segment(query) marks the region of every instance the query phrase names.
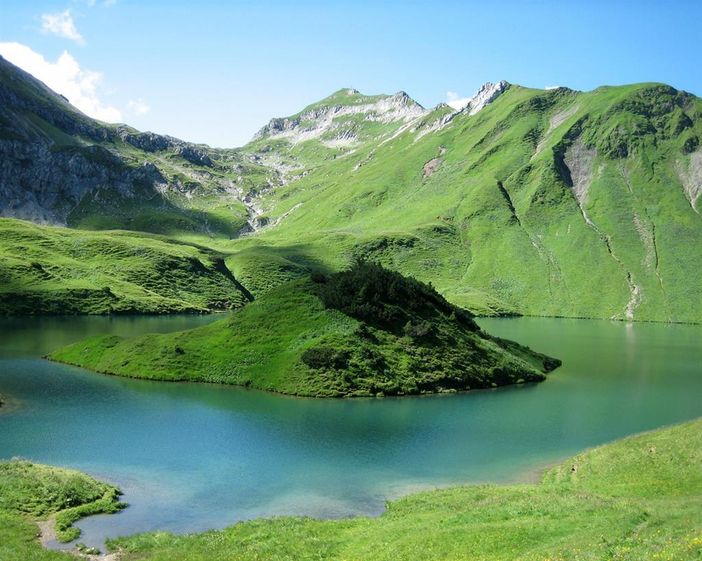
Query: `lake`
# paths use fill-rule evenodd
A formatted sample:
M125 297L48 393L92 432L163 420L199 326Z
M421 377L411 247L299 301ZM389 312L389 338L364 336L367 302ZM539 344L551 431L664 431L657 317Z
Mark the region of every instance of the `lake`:
M85 533L79 540L101 548L105 538L156 529L187 532L218 528L252 517L291 514L331 517L380 514L387 500L417 490L451 484L534 480L542 468L585 448L633 433L702 416L702 326L536 318L480 319L481 326L495 335L510 338L563 360L563 365L540 384L453 395L377 399L327 400L292 398L226 386L152 382L109 377L41 360L42 355L59 346L96 333L136 334L194 327L218 318L210 316L169 317L93 317L0 319L0 393L10 397L10 407L0 415L0 458L19 456L45 463L77 468L121 486L130 507L118 515L91 517L77 524Z

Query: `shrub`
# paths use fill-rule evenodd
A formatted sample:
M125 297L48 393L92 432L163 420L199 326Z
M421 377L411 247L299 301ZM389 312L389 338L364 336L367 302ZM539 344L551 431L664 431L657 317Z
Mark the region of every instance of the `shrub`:
M469 312L455 307L438 294L433 287L417 280L386 269L376 263L356 259L348 270L330 275L327 280L319 289L320 298L326 307L336 309L350 316L387 330L400 333L405 325L416 316L431 318L440 315L449 316L453 314L463 326L476 332L478 328Z
M320 345L306 349L302 354L301 358L304 363L311 368L316 369L343 369L347 367L350 356L350 352L346 350L338 350L332 347Z
M408 321L404 327L404 331L406 335L414 339L421 339L430 337L433 333L433 328L431 324L427 321L420 321L416 322Z

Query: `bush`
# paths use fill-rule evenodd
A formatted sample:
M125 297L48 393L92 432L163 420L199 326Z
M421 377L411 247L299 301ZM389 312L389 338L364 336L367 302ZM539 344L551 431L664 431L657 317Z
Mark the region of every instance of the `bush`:
M427 321L422 321L416 322L408 321L404 327L404 331L406 335L414 339L421 339L430 337L433 332L432 324Z
M429 319L441 315L449 317L453 314L463 326L476 332L478 328L469 312L455 307L438 294L433 287L417 280L386 269L377 263L356 260L348 270L330 275L325 283L319 286L319 295L326 308L336 309L352 317L393 332L401 333L404 326L416 316Z
M313 369L343 369L347 367L350 356L350 352L346 350L338 350L332 347L326 346L318 346L309 348L302 353L301 359L306 365Z

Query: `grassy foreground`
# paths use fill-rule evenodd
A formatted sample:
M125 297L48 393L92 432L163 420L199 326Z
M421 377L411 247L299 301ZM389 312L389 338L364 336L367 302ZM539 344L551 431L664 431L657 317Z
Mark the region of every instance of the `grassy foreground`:
M37 528L33 521L52 519L57 541L67 542L77 539L81 531L71 525L82 517L100 513L115 513L126 505L117 501L120 493L116 487L96 480L77 471L35 464L22 460L0 461L0 558L4 561L40 561L67 558L63 553L42 550L37 540Z
M547 471L538 485L469 486L419 493L391 503L381 517L332 520L286 517L240 523L224 530L183 536L160 532L117 539L108 544L111 549L119 551L122 561L370 560L553 561L658 561L689 561L702 559L702 419L638 435L582 453ZM8 464L0 464L0 497L0 557L3 561L54 560L69 559L65 554L42 550L29 516L43 516L60 507L60 503L46 500L44 476L57 471L40 465L23 471L7 470ZM82 500L89 500L103 491L96 489ZM91 486L100 485L86 478Z
M289 282L267 293L224 320L183 332L127 338L100 336L76 343L53 352L49 358L110 374L173 381L181 380L226 383L296 395L331 397L414 394L453 391L543 380L546 373L561 363L513 342L494 338L479 329L470 313L449 303L431 287L369 263L358 263L344 272Z
M580 454L547 471L539 485L471 486L420 493L389 504L387 512L377 519L361 518L327 521L298 518L282 518L241 523L227 529L186 536L157 532L114 541L110 546L123 549L128 561L313 560L416 560L524 561L665 560L684 561L702 558L702 420L636 436Z

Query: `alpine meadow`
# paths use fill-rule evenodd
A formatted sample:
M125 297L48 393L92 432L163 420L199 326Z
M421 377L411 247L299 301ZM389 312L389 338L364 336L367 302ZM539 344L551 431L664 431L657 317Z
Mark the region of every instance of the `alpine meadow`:
M0 560L5 561L92 559L96 561L336 560L577 561L702 561L702 190L702 83L694 70L702 11L695 2L531 3L423 2L251 2L11 1L0 9L0 488Z

